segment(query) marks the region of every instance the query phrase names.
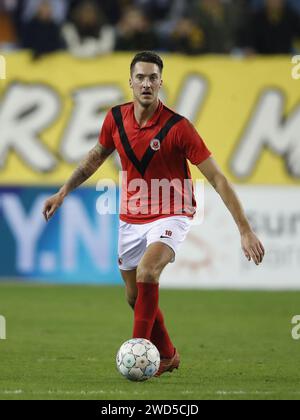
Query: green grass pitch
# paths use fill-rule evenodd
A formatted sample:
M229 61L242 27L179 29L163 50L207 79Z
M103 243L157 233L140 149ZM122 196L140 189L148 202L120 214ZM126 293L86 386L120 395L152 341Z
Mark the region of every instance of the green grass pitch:
M294 341L291 335L292 317L300 313L300 292L254 292L161 290L160 301L172 337L181 354L181 368L173 373L141 383L133 383L121 378L115 367L115 355L119 346L132 335L132 312L125 300L123 287L63 286L46 286L0 283L0 314L5 316L7 324L7 340L0 340L0 399L94 399L101 400L128 399L132 400L179 399L187 400L220 399L300 399L300 341Z

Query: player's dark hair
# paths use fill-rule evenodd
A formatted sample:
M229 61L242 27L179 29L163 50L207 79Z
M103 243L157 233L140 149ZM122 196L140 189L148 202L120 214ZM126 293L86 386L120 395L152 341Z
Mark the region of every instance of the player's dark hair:
M131 63L130 69L131 75L133 72L134 66L139 62L153 63L157 65L160 69L160 73L162 73L164 65L162 60L160 56L154 52L150 51L146 51L136 54Z

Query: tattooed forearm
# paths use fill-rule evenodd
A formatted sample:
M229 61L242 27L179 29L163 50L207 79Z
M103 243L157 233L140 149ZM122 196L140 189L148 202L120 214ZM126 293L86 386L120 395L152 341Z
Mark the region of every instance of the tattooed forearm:
M67 182L61 189L65 196L68 194L79 186L83 183L95 173L99 167L103 164L106 158L112 153L99 144L97 144L80 163L69 180Z

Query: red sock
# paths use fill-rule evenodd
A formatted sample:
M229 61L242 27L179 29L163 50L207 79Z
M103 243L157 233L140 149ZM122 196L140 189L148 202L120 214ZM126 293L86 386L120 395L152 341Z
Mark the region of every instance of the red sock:
M167 330L164 323L164 318L162 313L160 309L158 308L155 321L153 327L150 340L158 349L162 358L169 358L173 357L175 349L172 343Z
M138 294L134 309L134 323L133 338L144 338L150 340L152 330L155 320L158 308L159 292L159 285L152 283L145 283L137 282Z

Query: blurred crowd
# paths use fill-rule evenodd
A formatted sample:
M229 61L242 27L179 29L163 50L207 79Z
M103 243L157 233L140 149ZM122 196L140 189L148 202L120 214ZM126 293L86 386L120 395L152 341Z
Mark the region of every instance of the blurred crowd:
M102 55L114 51L124 51L151 50L177 52L191 55L208 53L227 54L289 54L300 50L300 0L0 0L0 50L23 49L31 50L35 58L45 54L67 49L74 56L86 58Z

